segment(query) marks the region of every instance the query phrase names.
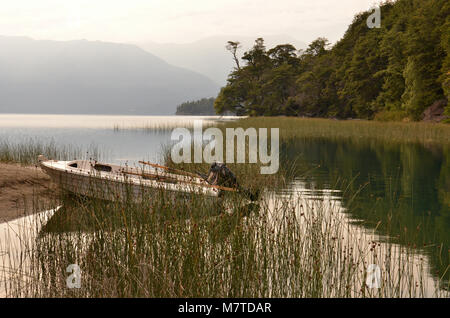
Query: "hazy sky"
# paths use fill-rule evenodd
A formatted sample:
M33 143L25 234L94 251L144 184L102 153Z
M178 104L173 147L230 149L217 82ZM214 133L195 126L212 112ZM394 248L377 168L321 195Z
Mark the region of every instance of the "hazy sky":
M158 0L0 0L0 35L12 35L29 36L36 39L66 40L81 39L120 42L143 42L148 41L181 43L194 41L208 36L229 35L260 36L278 34L288 35L305 42L309 42L319 36L325 36L333 42L341 37L355 14L373 6L375 1L369 0Z

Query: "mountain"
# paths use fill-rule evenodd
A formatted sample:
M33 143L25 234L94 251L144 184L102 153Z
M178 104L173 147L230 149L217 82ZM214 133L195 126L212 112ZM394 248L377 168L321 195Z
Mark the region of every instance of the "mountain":
M237 52L241 54L252 47L257 37L231 36L218 36L205 38L195 42L183 44L174 44L169 43L163 44L152 42L138 43L137 45L157 56L162 58L171 64L198 72L207 76L222 86L225 85L228 75L235 65L230 54L225 47L228 41L237 41L241 42L242 48ZM267 47L273 47L279 44L284 44L288 43L292 44L298 49L304 49L306 44L289 36L283 35L264 36Z
M177 105L183 102L218 95L218 85L205 76L193 71L174 66L134 45L81 40L71 41L53 41L35 40L24 37L8 37L0 36L0 113L60 113L83 114L152 114L157 115L174 114Z

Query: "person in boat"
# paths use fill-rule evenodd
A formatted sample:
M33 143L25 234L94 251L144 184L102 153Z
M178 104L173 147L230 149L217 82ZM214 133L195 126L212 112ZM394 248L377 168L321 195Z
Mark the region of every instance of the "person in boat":
M233 188L239 188L236 177L232 171L227 167L225 163L221 163L213 162L208 173L206 178L205 178L208 183L221 186Z
M209 170L208 175L204 176L200 174L209 184L221 186L236 189L241 193L252 201L254 201L258 199L260 195L259 191L254 192L243 188L240 186L234 173L227 167L225 163L213 162Z

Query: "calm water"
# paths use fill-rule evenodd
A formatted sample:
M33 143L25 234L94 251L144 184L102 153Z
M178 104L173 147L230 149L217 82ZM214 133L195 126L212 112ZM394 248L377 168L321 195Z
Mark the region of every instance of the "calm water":
M290 188L282 191L299 193L308 198L319 200L327 196L339 202L351 223L359 230L376 234L378 239L406 248L410 248L428 257L429 271L434 278L443 277L449 280L450 222L450 148L428 147L413 144L393 145L369 142L332 141L323 139L299 140L281 145L282 161L286 164L295 160L298 166L296 178ZM7 140L11 143L26 142L31 139L63 145L73 145L89 151L94 148L98 149L108 161L119 163L133 163L139 160L161 161L161 148L170 142L170 127L185 126L200 118L209 121L221 120L217 117L88 116L40 115L0 115L0 141ZM158 131L136 127L164 127Z
M11 143L26 143L30 141L34 141L44 144L53 143L58 146L71 146L75 149L80 149L88 155L82 155L88 158L97 152L101 153L102 159L114 163L124 164L126 162L133 164L140 160L148 160L161 163L161 149L170 143L171 129L177 127L190 127L195 120L201 119L206 124L218 121L233 120L239 117L228 116L224 117L216 116L106 116L84 115L38 115L0 114L0 142L5 140Z
M416 144L394 145L370 142L333 141L321 139L315 140L300 140L285 146L281 152L287 154L288 159L297 158L300 167L297 179L310 194L319 194L324 189L341 190L340 198L353 223L368 230L373 230L387 241L409 247L424 254L429 257L431 271L434 276L449 279L450 229L450 148L428 147ZM357 196L353 198L354 192L358 192Z

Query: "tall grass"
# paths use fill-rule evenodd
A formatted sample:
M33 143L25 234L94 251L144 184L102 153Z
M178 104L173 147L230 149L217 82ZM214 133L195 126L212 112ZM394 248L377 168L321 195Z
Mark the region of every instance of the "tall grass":
M318 138L364 140L374 140L386 142L417 142L427 144L450 144L450 125L441 123L442 124L418 122L392 122L360 120L341 120L314 118L282 117L252 117L240 118L236 117L231 120L210 120L206 119L204 122L204 128L214 126L223 127L240 127L247 128L249 127L280 128L280 137L284 139L305 138ZM142 126L123 126L115 125L114 129L118 131L124 129L167 132L177 127L193 128L193 122L181 122L174 125L173 123L161 123Z
M157 133L164 133L171 132L173 129L183 127L181 128L193 129L194 125L194 120L203 120L203 127L214 127L217 123L230 120L226 120L214 117L206 116L201 117L195 117L194 116L192 120L188 120L184 117L179 119L175 117L172 121L150 122L146 124L142 125L142 124L135 125L113 124L113 130L118 132L125 130L137 130L146 132Z
M48 158L59 160L69 160L87 158L91 158L102 159L102 152L97 147L93 145L87 149L82 149L81 147L70 145L59 145L52 141L47 142L43 142L30 138L30 139L19 143L13 142L7 139L5 139L0 141L0 162L9 163L19 163L27 165L37 163L38 156L42 154Z
M232 197L224 202L233 213L214 211L199 196L187 201L169 201L163 192L158 192L139 205L131 202L109 202L63 197L63 208L41 227L39 235L28 248L29 252L19 263L21 276L2 281L8 297L422 297L426 296L441 297L448 296L428 277L426 262L410 250L402 250L399 246L383 243L381 239L358 230L347 221L338 202L331 200L309 200L296 195L274 195L267 192L258 204L247 204L241 197ZM81 289L67 287L67 266L71 264L78 264L81 269ZM378 288L367 288L367 269L370 264L378 264L382 273Z
M437 124L418 122L382 122L362 120L349 120L343 121L339 120L283 117L251 117L235 121L221 124L227 127L251 127L280 128L280 138L288 140L292 140L296 138L320 138L335 139L368 140L374 140L386 142L395 142L399 143L410 142L415 142L427 144L433 144L450 145L450 125L446 124Z

